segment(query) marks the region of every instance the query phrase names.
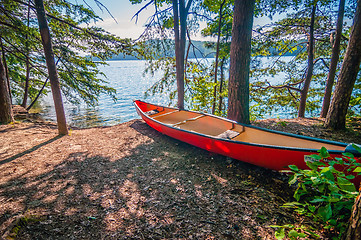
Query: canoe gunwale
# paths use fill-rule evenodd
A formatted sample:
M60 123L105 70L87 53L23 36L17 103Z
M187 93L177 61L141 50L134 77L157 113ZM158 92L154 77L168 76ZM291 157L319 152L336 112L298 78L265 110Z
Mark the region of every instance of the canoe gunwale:
M139 107L136 102L140 102L151 105L157 107L165 107L160 105L150 103L139 100L134 100L133 102L137 110L143 118L144 117L165 127L173 129L178 131L182 131L191 134L198 135L204 137L213 139L217 141L222 141L226 142L265 148L271 148L283 150L298 151L306 152L317 153L319 149L305 148L292 147L284 146L273 145L254 143L246 142L223 138L218 138L220 137L205 134L176 127L179 124L167 124L157 120L156 117L154 118L145 114ZM200 113L195 111L185 110L181 110L184 111L201 114L205 116L213 117L222 120L245 127L247 127L263 131L295 138L316 142L317 142L345 147L345 149L348 144L340 142L322 139L307 136L303 136L295 134L277 131L247 124L239 123L235 121L221 117L205 113ZM341 154L345 152L341 150L327 150L331 154ZM170 109L179 110L179 109L172 107L167 107Z

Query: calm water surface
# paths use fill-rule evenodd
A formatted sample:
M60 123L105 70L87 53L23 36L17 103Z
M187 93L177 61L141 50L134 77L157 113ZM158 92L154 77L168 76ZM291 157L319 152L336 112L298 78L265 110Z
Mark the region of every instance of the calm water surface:
M106 80L108 81L110 86L116 89L116 95L117 101L114 102L110 96L104 94L99 97L99 104L95 107L88 107L86 104L74 105L68 102L63 97L65 110L67 117L68 125L83 128L98 126L110 126L134 119L139 118L133 105L133 100L139 99L158 104L165 105L169 104L165 95L151 96L145 99L144 92L154 84L158 80L163 76L160 71L153 76L143 74L146 65L146 61L140 60L123 60L121 61L108 61L108 66L103 66L99 69L107 76ZM56 121L55 111L53 104L52 95L45 97L42 101L43 117L47 120ZM285 118L292 115L289 110L284 110L265 117L281 117ZM283 79L284 74L280 73L279 75L268 80L274 83L279 83L280 79ZM266 58L262 60L266 63L270 60ZM284 59L289 60L290 57L283 57Z
M98 106L94 107L89 107L84 104L80 104L79 106L71 104L64 99L64 105L68 123L71 126L82 127L105 126L113 125L131 120L139 117L138 116L133 105L133 100L138 99L142 99L154 103L163 104L167 104L166 98L160 95L156 96L151 96L145 99L144 92L156 82L161 76L161 71L154 76L148 75L144 76L143 73L146 65L146 61L138 60L124 60L122 61L109 61L107 66L102 66L101 69L105 74L110 86L116 89L117 93L116 94L117 101L115 103L110 96L103 94L100 96ZM42 115L46 120L55 121L56 119L55 112L52 101L52 95L45 97L42 102L43 111Z

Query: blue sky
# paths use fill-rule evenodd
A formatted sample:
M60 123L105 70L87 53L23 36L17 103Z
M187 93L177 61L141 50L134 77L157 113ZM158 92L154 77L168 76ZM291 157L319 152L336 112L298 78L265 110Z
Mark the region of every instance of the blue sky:
M154 8L152 5L140 13L139 18L136 24L135 19L131 20L134 15L141 7L145 5L144 3L140 4L133 5L127 0L103 0L101 1L104 6L108 8L108 9L117 21L116 23L111 17L105 10L101 11L95 4L93 0L85 0L93 9L103 20L102 22L98 22L96 25L103 28L112 33L120 37L126 38L131 38L135 39L139 37L142 33L144 29L143 25L145 24L149 16L154 12ZM256 19L254 21L254 25L261 25L267 22L270 22L270 19L266 17L262 18ZM193 39L198 40L202 40L202 36L193 36ZM82 2L78 0L78 4Z
M133 5L127 0L103 0L101 1L104 6L107 7L116 20L116 23L106 10L100 10L93 0L85 0L93 9L104 21L97 22L96 26L102 27L108 31L121 37L136 38L144 31L143 25L151 14L154 8L150 7L148 9L141 13L137 24L134 19L130 20L133 16L144 4L138 5ZM78 4L82 2L78 0Z

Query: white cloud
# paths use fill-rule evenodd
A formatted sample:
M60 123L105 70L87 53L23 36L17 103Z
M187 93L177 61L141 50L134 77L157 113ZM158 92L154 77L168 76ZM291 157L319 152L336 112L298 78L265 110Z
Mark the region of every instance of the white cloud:
M140 24L135 24L135 21L128 20L124 19L117 19L117 23L113 18L108 18L101 21L94 23L87 26L93 26L100 27L111 33L116 35L122 38L130 38L135 39L139 37L143 32L144 31L144 27Z

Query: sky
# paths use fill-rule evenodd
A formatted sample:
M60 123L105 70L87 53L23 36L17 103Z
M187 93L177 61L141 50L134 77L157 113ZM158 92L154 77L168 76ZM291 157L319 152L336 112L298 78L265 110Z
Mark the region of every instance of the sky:
M155 6L151 5L141 12L139 16L137 23L134 17L132 20L132 17L145 5L144 3L140 4L133 5L127 0L102 0L101 2L110 12L114 17L117 20L115 21L106 10L101 11L97 5L96 5L94 0L86 0L86 3L90 5L93 9L104 21L97 22L95 26L101 27L110 32L120 37L125 38L129 38L136 39L143 33L144 29L144 25L149 17L154 13L154 7ZM254 25L263 25L271 20L267 17L262 17L254 20ZM211 40L203 38L199 33L197 36L192 36L193 40ZM81 3L81 0L76 0L80 3Z
M135 17L133 20L132 17L146 4L140 4L132 5L129 0L101 0L102 4L108 9L115 19L115 21L106 10L101 11L98 6L94 5L94 0L87 0L87 2L93 9L104 21L97 22L95 26L101 27L110 32L120 37L125 38L129 38L136 39L143 33L144 29L143 25L145 24L148 18L154 11L154 7L150 6L139 14L139 17L137 23ZM78 0L78 4L82 2Z

